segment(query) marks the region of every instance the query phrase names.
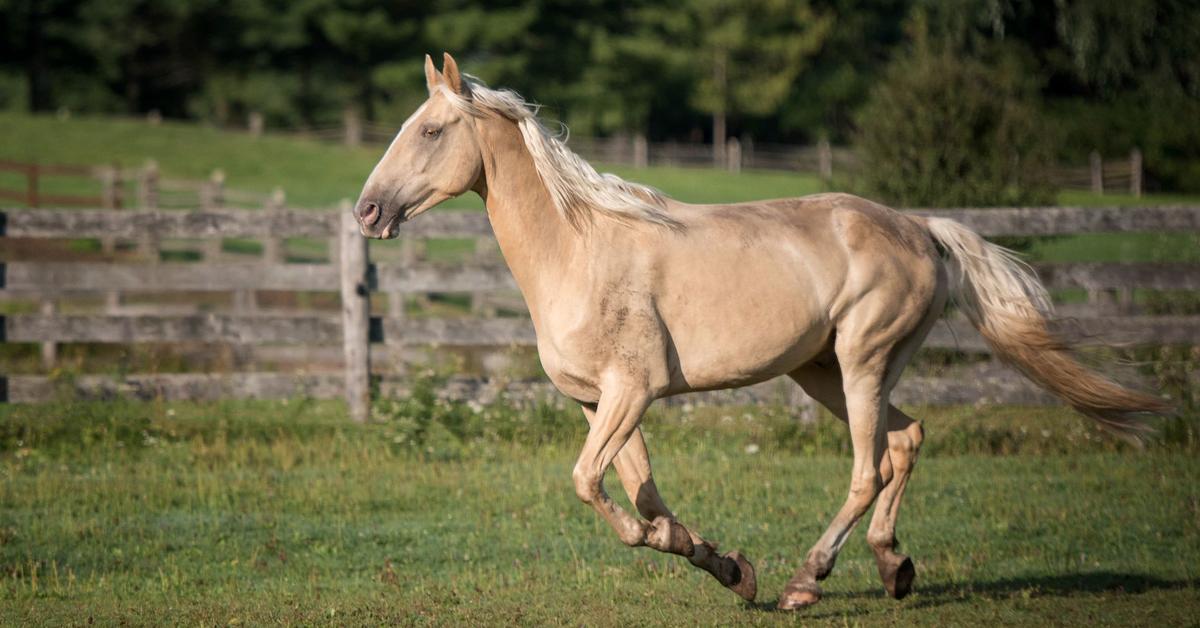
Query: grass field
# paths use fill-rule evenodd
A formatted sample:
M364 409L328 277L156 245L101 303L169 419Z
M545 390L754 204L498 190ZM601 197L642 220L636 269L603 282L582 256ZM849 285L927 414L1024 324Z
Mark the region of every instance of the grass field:
M1118 447L1061 410L1010 408L922 412L931 440L908 491L900 537L918 565L916 592L900 603L884 598L861 529L855 533L829 581L824 602L797 616L772 611L774 598L844 497L849 468L843 427L823 417L814 428L798 428L787 413L776 409L653 411L646 424L660 487L683 521L756 561L760 584L759 605L747 605L680 559L623 547L603 522L574 498L569 474L583 430L577 412L546 406L527 413L446 405L383 404L380 423L349 425L339 404L313 402L189 404L122 403L0 407L0 616L6 624L240 624L629 625L924 624L1188 625L1200 611L1200 463L1193 448L1153 447L1141 453Z
M265 193L280 185L286 190L289 204L299 207L331 207L344 198L356 199L366 178L384 151L381 146L351 148L308 140L269 135L259 138L192 124L166 123L153 127L140 120L76 117L66 120L45 116L0 113L0 159L50 163L120 163L127 167L140 166L153 157L165 176L205 180L215 168L225 171L229 187ZM820 191L821 185L814 176L774 172L736 174L719 171L666 168L629 169L615 168L618 173L660 188L685 201L718 202L802 195ZM98 184L61 178L45 180L49 187L63 193L97 193ZM482 208L482 202L473 193L445 203L448 208ZM23 189L25 180L0 172L0 187Z
M384 151L378 146L355 148L272 134L259 138L195 124L164 122L154 127L139 119L75 116L64 120L54 117L0 112L0 158L45 163L118 164L133 168L155 158L165 176L196 179L206 179L215 168L225 171L229 187L265 193L280 185L287 191L289 204L299 207L330 207L343 198L356 198L366 177ZM805 195L823 190L821 182L814 175L782 172L750 172L735 174L717 170L650 167L645 169L600 165L601 169L660 188L676 198L690 202L726 202ZM1138 199L1122 194L1095 195L1084 191L1064 191L1058 200L1065 205L1110 205L1196 203L1195 197L1159 193ZM98 184L50 178L44 183L61 193L95 193ZM473 193L446 203L449 208L478 208L483 206ZM7 173L0 173L0 186L21 188L24 180Z

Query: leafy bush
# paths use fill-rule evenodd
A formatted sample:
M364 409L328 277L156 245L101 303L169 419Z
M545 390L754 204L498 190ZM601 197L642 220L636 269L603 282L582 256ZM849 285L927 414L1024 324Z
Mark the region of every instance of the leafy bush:
M1017 64L984 61L955 54L950 48L936 51L921 43L908 54L894 60L859 115L856 148L863 163L863 181L867 193L898 206L992 206L1040 204L1051 201L1054 193L1047 179L1052 147L1038 119L1035 86L1022 77Z

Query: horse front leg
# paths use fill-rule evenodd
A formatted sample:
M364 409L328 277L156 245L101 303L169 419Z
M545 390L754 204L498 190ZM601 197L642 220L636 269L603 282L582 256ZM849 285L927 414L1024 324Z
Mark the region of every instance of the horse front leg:
M663 518L676 522L676 517L664 502L657 488L653 475L648 453L640 428L636 428L615 460L615 466L620 480L631 501L646 520L655 521ZM754 601L757 592L756 573L752 564L737 551L720 554L715 543L709 542L684 525L694 547L694 552L688 559L695 566L707 571L723 585L747 601ZM594 412L585 405L584 412L590 422L594 420Z
M696 552L690 533L670 516L662 515L647 523L628 513L610 498L603 487L604 474L637 429L643 413L652 400L651 395L635 388L616 388L605 390L591 419L589 433L573 471L573 481L578 499L589 505L609 523L623 543L632 547L647 546L660 551L691 557Z

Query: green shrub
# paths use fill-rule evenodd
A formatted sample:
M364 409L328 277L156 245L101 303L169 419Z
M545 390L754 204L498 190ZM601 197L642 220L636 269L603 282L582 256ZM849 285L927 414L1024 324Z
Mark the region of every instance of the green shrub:
M1035 86L1022 77L1015 64L985 61L955 54L951 49L934 50L923 43L892 63L859 115L856 149L862 162L862 182L868 194L898 206L996 206L1041 204L1053 201L1053 190L1047 178L1052 147L1037 115Z

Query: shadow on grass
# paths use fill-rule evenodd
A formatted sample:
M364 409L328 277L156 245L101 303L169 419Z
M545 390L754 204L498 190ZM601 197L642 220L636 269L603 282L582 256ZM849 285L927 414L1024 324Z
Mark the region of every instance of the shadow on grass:
M921 609L971 601L979 598L1002 599L1027 595L1031 598L1071 596L1077 594L1111 593L1135 595L1157 590L1178 590L1196 586L1196 582L1185 580L1168 580L1149 575L1106 572L1052 575L1003 579L987 582L941 583L922 586L918 583L914 590L916 595L908 601L900 603L904 609ZM799 611L806 619L816 619L865 615L878 611L870 608L842 609L827 613L819 612L824 607L820 603L811 610L816 612ZM851 592L833 592L825 595L825 600L850 599L855 600L888 599L881 588ZM777 600L754 602L747 607L764 612L795 613L776 609Z

